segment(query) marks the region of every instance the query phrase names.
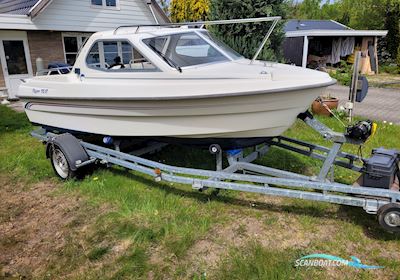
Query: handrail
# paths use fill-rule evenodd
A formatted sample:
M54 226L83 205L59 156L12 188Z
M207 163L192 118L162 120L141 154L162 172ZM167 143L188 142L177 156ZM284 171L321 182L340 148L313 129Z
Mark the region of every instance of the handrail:
M51 73L56 72L60 75L67 74L74 68L71 66L64 66L66 67L61 67L46 69L40 70L36 72L36 76L42 76L51 75ZM67 73L63 73L62 70L68 70L68 72Z
M114 31L114 35L116 35L118 30L124 28L131 28L135 27L137 28L136 32L141 27L162 27L166 28L170 27L191 26L215 25L233 24L242 23L268 22L273 21L278 21L282 19L279 15L274 17L261 17L257 18L239 19L224 20L208 21L186 22L180 23L176 23L154 24L132 25L124 25L117 27Z

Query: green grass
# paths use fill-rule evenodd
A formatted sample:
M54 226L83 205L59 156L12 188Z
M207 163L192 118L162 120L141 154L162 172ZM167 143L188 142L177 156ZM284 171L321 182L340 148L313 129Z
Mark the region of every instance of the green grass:
M110 248L108 247L97 247L93 249L92 249L87 256L89 260L94 261L101 259L102 257L110 251Z
M361 209L316 202L225 191L216 196L208 192L202 193L192 190L190 186L156 182L150 177L116 167L109 169L98 169L80 181L61 182L55 179L52 169L44 154L44 146L28 134L33 129L23 114L16 113L0 105L0 179L23 186L27 190L36 183L49 181L56 186L54 195L84 197L86 207L79 211L65 227L68 233L63 247L52 256L45 273L36 277L46 279L66 278L81 279L288 279L341 278L356 279L393 278L400 273L400 241L398 237L383 232L379 227L376 220ZM316 252L322 252L347 258L352 255L358 256L364 263L383 265L387 267L382 271L366 272L347 268L328 271L324 269L294 268L294 261L301 256ZM266 165L306 174L313 174L322 166L321 162L274 147L269 154L257 162ZM155 160L164 160L171 164L201 168L213 168L214 160L207 152L172 146L151 157ZM400 148L400 126L380 124L377 134L363 146L363 154L368 157L373 147ZM286 136L327 146L332 145L301 122L297 122L286 132ZM335 180L349 184L357 178L357 173L336 167ZM323 122L337 131L344 131L343 127L334 119L321 118ZM1 212L0 222L18 214L21 210L17 208L5 213ZM358 146L344 145L343 150L357 154ZM208 251L198 247L202 241L209 245ZM0 240L8 246L13 246L12 240Z
M0 114L1 118L0 123L0 134L7 132L11 132L19 130L30 127L30 125L27 118L25 114L16 113L10 112L12 111L8 108L4 106L0 106Z
M271 250L266 249L258 243L254 242L250 242L241 248L232 248L228 256L221 264L216 274L216 279L224 280L259 279L303 279L305 272L294 267L292 260L301 257L302 254L293 250L288 250L284 252Z

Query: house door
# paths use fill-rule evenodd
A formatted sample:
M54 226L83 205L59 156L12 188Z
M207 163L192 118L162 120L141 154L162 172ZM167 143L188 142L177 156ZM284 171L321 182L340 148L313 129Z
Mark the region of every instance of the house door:
M28 41L26 32L20 31L2 31L0 34L0 57L5 83L8 90L9 99L15 99L18 92L18 88L21 83L21 79L32 77L32 67L30 58Z

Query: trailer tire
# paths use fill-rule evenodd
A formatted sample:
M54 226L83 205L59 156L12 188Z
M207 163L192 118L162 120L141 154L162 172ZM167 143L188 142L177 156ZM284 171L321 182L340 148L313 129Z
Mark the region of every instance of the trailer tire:
M389 232L396 233L400 233L400 204L396 203L390 203L381 207L378 212L378 221L382 228Z
M57 146L52 146L49 150L49 155L51 164L57 176L63 180L66 180L71 179L77 177L77 171L74 171L71 169L67 159L67 157L61 149Z

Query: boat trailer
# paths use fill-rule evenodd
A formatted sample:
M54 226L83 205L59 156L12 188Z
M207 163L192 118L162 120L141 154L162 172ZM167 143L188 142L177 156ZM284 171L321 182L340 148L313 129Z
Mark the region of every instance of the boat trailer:
M167 144L155 143L145 148L127 153L119 151L119 144L114 145L114 149L81 141L68 133L57 134L41 129L31 132L32 136L47 144L46 154L58 176L67 179L74 176L78 170L82 170L87 166L97 163L119 166L151 176L158 182L164 181L191 185L195 190L204 190L208 188L214 188L218 190L232 190L284 197L297 198L360 207L370 214L377 214L379 223L384 229L390 232L400 232L400 196L399 187L400 173L399 168L400 152L381 149L377 149L370 159L362 159L358 156L343 152L341 148L344 143L361 144L364 140L354 140L345 134L335 132L314 118L308 111L298 117L322 135L325 139L333 142L332 148L325 147L285 137L276 137L262 144L252 148L252 151L245 153L243 149L226 151L222 151L218 145L211 145L208 151L216 157L216 170L208 170L180 167L165 164L143 158L143 154L155 152L163 148ZM308 176L252 163L267 154L270 148L274 146L324 161L322 168L317 176ZM361 173L360 185L348 185L334 182L334 165ZM389 164L389 171L382 170L382 166L367 163L377 161ZM224 168L223 159L224 154L229 165ZM365 164L356 165L361 162Z

